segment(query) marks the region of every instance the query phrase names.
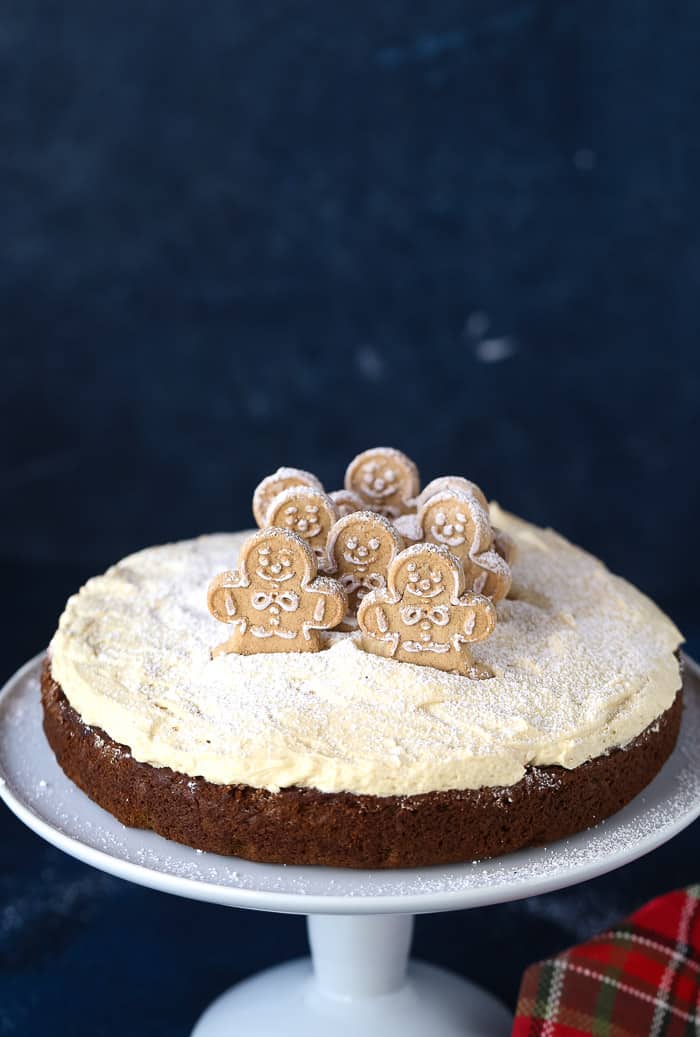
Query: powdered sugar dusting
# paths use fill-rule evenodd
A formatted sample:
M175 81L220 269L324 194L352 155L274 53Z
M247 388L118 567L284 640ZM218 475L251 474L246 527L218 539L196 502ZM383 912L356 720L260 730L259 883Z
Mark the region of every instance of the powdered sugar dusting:
M390 910L397 897L410 898L395 910L439 910L506 900L564 886L624 863L671 837L700 813L700 684L694 670L686 670L684 715L678 746L656 780L625 809L596 828L549 846L521 851L496 860L420 869L377 871L265 865L204 853L164 840L153 833L126 828L91 801L60 770L42 732L37 665L20 680L16 680L0 702L0 792L12 808L27 810L29 823L49 826L39 833L52 840L69 839L59 845L110 871L125 874L121 864L138 868L126 876L156 887L226 903L282 910L332 910L349 912L348 900L356 901L358 910ZM106 855L96 860L85 856L88 849Z
M128 745L136 759L221 783L241 782L274 790L293 785L382 795L512 784L522 778L528 765L557 763L571 767L634 738L670 705L681 682L673 653L681 639L675 627L650 601L592 557L556 535L515 519L493 504L492 517L518 544L511 598L499 603L497 631L474 652L496 675L481 681L363 653L354 634L331 633L321 653L210 657L210 648L220 640L218 625L206 609L206 588L213 574L234 566L244 534L221 534L139 552L89 582L68 603L51 646L53 674L85 722L103 727L115 740Z

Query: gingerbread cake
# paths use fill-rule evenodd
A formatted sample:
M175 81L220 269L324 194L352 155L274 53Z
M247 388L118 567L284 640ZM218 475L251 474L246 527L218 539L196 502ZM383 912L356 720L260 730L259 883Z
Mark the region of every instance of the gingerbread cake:
M126 825L146 828L202 850L267 862L376 868L417 866L479 859L554 840L596 824L624 806L652 780L674 747L681 719L680 632L651 601L589 554L552 531L532 526L460 487L435 490L455 494L428 522L413 472L408 489L397 499L367 500L360 484L328 496L317 481L263 487L270 499L258 505L260 531L212 535L140 551L91 580L68 602L48 651L42 682L45 733L63 770L92 798ZM472 546L460 559L459 535L464 531ZM295 557L306 570L294 583ZM274 503L277 526L266 525ZM375 570L368 573L367 558L377 556ZM329 508L331 524L318 515Z

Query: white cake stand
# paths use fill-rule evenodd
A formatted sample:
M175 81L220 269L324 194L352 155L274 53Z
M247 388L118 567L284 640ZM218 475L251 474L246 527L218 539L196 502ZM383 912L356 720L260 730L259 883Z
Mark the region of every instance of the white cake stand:
M35 832L65 852L97 868L148 887L222 905L307 915L312 957L275 967L235 986L214 1002L196 1025L193 1037L229 1037L233 1034L260 1037L351 1037L506 1037L512 1024L508 1011L490 995L452 973L408 959L414 914L489 905L543 893L593 878L636 859L673 837L700 815L700 670L690 659L685 659L685 711L679 744L661 773L631 805L595 829L550 846L522 851L494 861L409 870L371 871L263 865L196 851L147 832L126 828L86 797L62 774L43 736L38 682L40 656L20 669L0 693L0 794L12 811Z

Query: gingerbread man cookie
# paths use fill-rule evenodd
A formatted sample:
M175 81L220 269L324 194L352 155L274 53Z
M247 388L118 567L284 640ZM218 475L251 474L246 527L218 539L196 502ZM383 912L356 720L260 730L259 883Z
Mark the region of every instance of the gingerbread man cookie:
M258 526L263 528L270 524L267 521L267 512L274 497L285 490L292 487L305 486L311 487L323 493L325 488L314 474L299 469L286 467L279 467L276 472L262 480L255 490L253 498L253 513Z
M348 467L345 476L345 489L356 494L363 500L365 508L380 513L392 519L413 509L410 501L418 494L420 486L418 468L403 452L392 448L380 447L366 451L355 457Z
M361 601L370 591L385 588L388 569L392 561L405 545L393 526L385 517L369 511L359 511L339 519L332 528L328 540L328 552L332 562L332 571L347 593L350 613L354 615Z
M493 548L493 535L487 513L474 497L457 491L444 490L429 498L423 505L417 515L417 523L422 541L445 546L458 557L463 566L467 585L474 592L483 594L495 601L499 601L507 595L511 582L511 573L508 564Z
M496 624L496 609L486 596L465 592L464 572L460 562L446 547L429 544L415 544L399 553L389 567L386 589L372 591L360 602L358 622L362 635L362 645L365 650L402 661L426 665L475 678L491 676L491 672L473 661L467 645L490 636Z
M213 580L208 591L208 608L216 620L233 625L231 637L212 651L213 656L233 652L241 654L318 651L320 646L318 630L332 629L341 622L347 609L347 595L337 580L317 576L316 558L308 544L293 532L279 528L266 528L252 535L243 545L239 559L239 570L223 572Z
M267 525L289 529L307 542L316 556L318 567L322 572L328 572L331 567L331 563L327 548L328 536L331 528L338 518L338 514L332 499L323 492L306 486L288 488L273 498L267 510Z

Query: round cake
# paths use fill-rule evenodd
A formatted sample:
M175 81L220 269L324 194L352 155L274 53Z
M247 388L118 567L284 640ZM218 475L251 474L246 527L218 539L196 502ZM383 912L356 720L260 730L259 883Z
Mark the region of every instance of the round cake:
M125 824L149 829L199 849L266 862L375 868L421 866L485 858L564 837L599 822L629 802L656 774L676 744L682 709L678 629L649 599L589 554L557 535L516 518L493 504L491 519L513 542L517 553L508 597L498 602L496 630L478 646L478 660L492 675L481 680L364 651L357 631L321 633L321 651L211 655L222 628L207 610L207 587L214 574L234 567L247 533L212 535L140 551L90 581L67 604L49 649L42 680L45 732L62 768L86 793Z

